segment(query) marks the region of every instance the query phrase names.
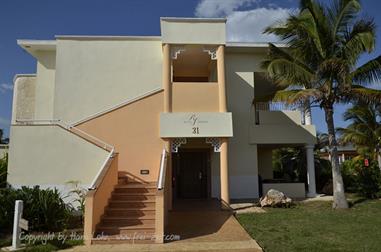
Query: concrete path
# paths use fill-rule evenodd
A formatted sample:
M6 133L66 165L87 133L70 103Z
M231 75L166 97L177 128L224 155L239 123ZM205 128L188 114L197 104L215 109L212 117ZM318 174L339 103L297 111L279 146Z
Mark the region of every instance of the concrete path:
M194 209L185 211L181 210L170 212L167 234L180 237L180 240L172 241L168 241L164 244L119 244L105 245L79 246L63 251L83 252L91 251L96 252L107 251L109 252L124 251L128 252L133 251L188 251L216 251L259 252L263 250L260 247L247 233L232 214L231 212L218 210L214 209Z

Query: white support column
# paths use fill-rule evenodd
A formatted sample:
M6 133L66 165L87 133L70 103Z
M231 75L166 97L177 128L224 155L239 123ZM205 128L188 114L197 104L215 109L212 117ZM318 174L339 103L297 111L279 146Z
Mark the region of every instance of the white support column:
M314 156L314 146L312 145L306 145L305 148L306 148L307 166L307 173L308 191L307 196L310 197L316 197L316 186L315 175Z

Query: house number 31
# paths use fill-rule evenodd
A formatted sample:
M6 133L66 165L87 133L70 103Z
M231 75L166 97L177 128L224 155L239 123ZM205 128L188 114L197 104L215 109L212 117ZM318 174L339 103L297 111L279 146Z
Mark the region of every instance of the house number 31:
M199 127L192 127L192 134L197 135L199 134Z

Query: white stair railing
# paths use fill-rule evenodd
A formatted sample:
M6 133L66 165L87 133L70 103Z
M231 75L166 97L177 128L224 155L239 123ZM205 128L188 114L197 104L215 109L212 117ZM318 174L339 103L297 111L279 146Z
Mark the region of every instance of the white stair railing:
M109 152L109 154L98 172L90 185L89 190L93 190L97 188L100 184L102 182L103 178L111 164L112 161L115 154L115 148L111 145L103 141L96 137L91 135L84 131L78 128L64 123L58 119L40 119L36 120L32 119L17 119L15 122L24 125L54 125L62 128L78 136L83 138L88 141L104 149Z
M159 190L162 190L164 188L165 184L166 171L167 161L167 153L165 149L163 149L161 156L160 166L159 175L157 186L158 191Z
M113 146L86 132L74 126L71 126L63 122L59 119L36 119L38 120L32 119L17 119L16 122L17 123L24 125L43 125L47 124L51 125L55 125L65 129L81 137L82 137L96 145L110 152L115 148Z

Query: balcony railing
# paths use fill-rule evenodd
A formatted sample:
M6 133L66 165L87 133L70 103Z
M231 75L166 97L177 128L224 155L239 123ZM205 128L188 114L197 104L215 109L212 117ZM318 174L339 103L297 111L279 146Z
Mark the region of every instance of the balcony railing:
M300 112L301 118L300 122L303 126L305 123L305 113L304 106L301 104L288 104L281 102L274 102L268 101L270 102L256 102L254 103L255 117L255 121L256 125L261 124L260 112L263 111L298 111Z
M298 104L288 104L281 102L255 102L255 110L258 111L279 111L292 110L292 111L296 110L300 110L301 106Z

